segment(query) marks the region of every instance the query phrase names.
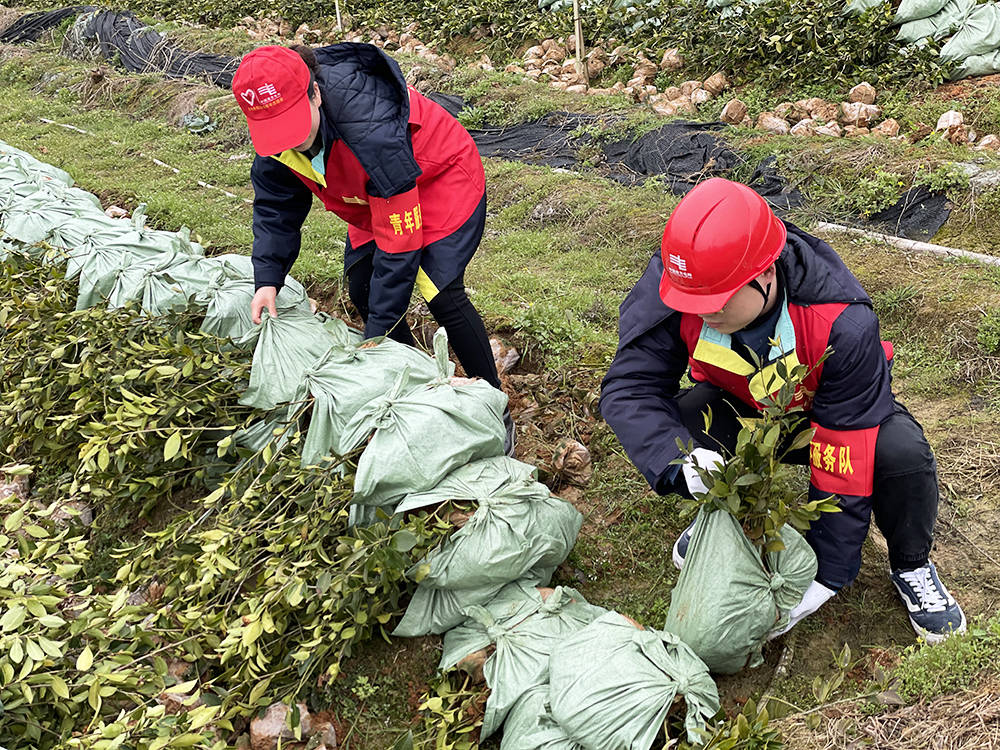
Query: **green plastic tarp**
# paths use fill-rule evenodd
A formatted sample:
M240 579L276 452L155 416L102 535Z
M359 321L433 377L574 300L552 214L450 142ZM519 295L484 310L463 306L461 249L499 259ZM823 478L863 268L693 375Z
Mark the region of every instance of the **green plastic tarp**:
M418 349L384 338L374 345L370 342L363 347L357 337L348 337L331 347L320 361L304 373L303 384L314 399L309 429L303 446L302 459L304 465L313 464L336 447L345 448L341 443L348 424L360 411L374 400L391 392L395 385L404 395L439 378L444 372L446 379L454 370L454 366L447 358L446 347L443 360L436 360ZM379 499L369 503L368 498L356 498L355 503L388 505L390 501ZM402 382L396 384L404 372Z
M547 684L551 651L566 637L578 631L605 613L605 609L589 604L579 592L570 588L558 587L544 598L535 586L521 581L506 585L488 604L467 608L465 623L447 632L444 637L443 652L438 669L448 670L468 655L492 645L496 648L485 661L483 671L490 693L487 702L480 739L487 738L500 728L509 712L521 697L531 689Z
M848 15L860 15L872 9L885 4L888 0L852 0L847 5L844 12Z
M291 310L273 318L265 311L260 325L255 327L237 343L243 347L256 343L253 357L249 387L240 399L241 404L258 408L270 409L282 403L304 398L302 384L304 372L314 366L337 341L316 316L299 310Z
M928 18L940 12L949 0L902 0L899 5L895 14L894 19L894 24L902 24L919 19Z
M547 707L549 695L548 684L532 688L520 698L511 709L505 721L500 750L583 750L582 746L568 738L565 733L548 714Z
M484 604L494 597L507 584L499 583L492 586L485 586L476 588L448 590L419 584L414 592L403 616L392 633L394 637L417 637L432 634L441 634L465 621L465 611L471 606ZM553 571L541 571L537 575L527 574L524 579L536 585L546 585L549 581Z
M144 312L153 316L164 315L175 310L185 310L192 306L195 295L204 288L212 274L220 272L219 264L213 259L183 254L172 251L163 253L143 263L134 264L120 272L108 300L108 306L112 309L124 306L128 301L137 301Z
M976 6L976 0L949 0L942 10L933 16L901 24L895 40L905 43L913 43L928 38L939 40L948 36L964 24L969 15Z
M350 418L332 448L339 455L347 455L368 441L356 467L354 490L356 504L383 505L401 500L406 494L432 489L453 470L474 460L503 454L506 431L502 420L508 397L484 380L468 380L456 385L450 383L447 338L443 328L433 336L439 377L428 385L416 388L409 387L410 377L405 370L398 373L396 383L389 392L366 403Z
M941 47L940 56L941 61L959 62L973 56L990 54L1000 48L1000 7L992 3L979 5L971 11L959 30Z
M694 742L699 739L697 734L718 711L720 706L717 690L706 666L691 649L673 634L649 629L640 630L616 612L608 612L578 632L566 637L551 653L549 669L549 704L552 716L567 736L589 750L649 750L673 705L675 697L682 697L686 704L685 725L689 741Z
M31 195L8 204L0 217L0 228L8 237L26 244L38 243L47 239L55 227L77 217L77 209L54 201L51 197L41 192L36 192Z
M756 547L750 542L733 516L725 511L708 512L703 508L698 514L682 570L673 591L664 629L675 634L691 647L715 673L736 673L748 665L754 667L762 663L761 650L769 632L787 623L787 613L798 603L815 576L817 567L815 554L803 537L787 524L780 532L786 550L766 553L767 571Z
M516 581L532 569L553 569L565 559L574 544L583 520L582 515L568 502L552 495L548 487L538 482L536 468L505 456L500 456L462 465L431 490L407 495L397 508L396 513L405 513L418 508L450 501L473 503L477 507L469 520L408 572L412 578L423 572L422 585L446 589L466 589Z
M69 187L74 182L68 173L51 165L37 160L31 155L4 142L0 141L0 159L19 168L26 174L33 174L42 180L59 182Z

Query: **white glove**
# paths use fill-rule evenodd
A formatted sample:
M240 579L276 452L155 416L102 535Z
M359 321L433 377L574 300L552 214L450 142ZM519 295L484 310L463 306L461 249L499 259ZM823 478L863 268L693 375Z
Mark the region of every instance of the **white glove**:
M835 595L836 591L830 589L817 581L812 581L798 604L790 610L788 623L779 630L772 631L768 636L768 641L786 633L800 621L807 616L817 611L819 607Z
M682 472L690 493L695 496L709 492L708 488L697 473L695 465L705 469L724 466L724 460L722 455L715 451L703 448L695 448L687 458L682 466Z

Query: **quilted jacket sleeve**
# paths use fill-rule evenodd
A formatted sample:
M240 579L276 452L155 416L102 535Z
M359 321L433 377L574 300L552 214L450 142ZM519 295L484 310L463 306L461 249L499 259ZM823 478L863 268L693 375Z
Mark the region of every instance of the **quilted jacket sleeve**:
M256 289L265 286L273 286L280 289L300 250L302 225L311 207L313 194L288 168L273 158L257 156L251 169L251 179L255 193L253 209L253 229L254 239L252 256Z

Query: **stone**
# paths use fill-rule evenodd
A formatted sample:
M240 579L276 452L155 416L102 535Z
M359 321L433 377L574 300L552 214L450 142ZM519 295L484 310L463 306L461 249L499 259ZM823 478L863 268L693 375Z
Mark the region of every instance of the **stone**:
M747 117L748 111L745 103L738 99L731 99L724 107L720 116L721 121L736 125Z
M774 115L783 119L789 122L789 114L795 106L792 102L782 102L775 107L773 111ZM794 120L796 123L798 120Z
M813 119L811 114L807 108L799 101L792 104L785 115L785 119L791 124L796 124L805 119Z
M659 71L658 66L647 58L641 55L634 69L633 79L640 79L643 84L650 82L655 78Z
M586 62L587 74L589 78L593 79L598 77L602 73L606 66L606 63L602 60L598 58L589 58Z
M660 69L669 72L674 72L683 68L683 58L678 49L672 48L665 51L660 63Z
M535 81L538 81L543 74L543 72L539 69L530 69L525 72L525 77Z
M485 72L493 72L495 68L489 56L484 54L473 66L477 69L483 70Z
M127 218L129 215L129 211L116 205L112 205L105 209L104 214L111 218Z
M850 89L848 97L848 102L858 102L866 104L874 104L876 97L876 90L872 85L866 82L862 82Z
M717 72L704 81L702 87L713 96L717 96L729 87L729 82L725 75L721 72Z
M655 86L648 84L642 87L641 87L638 93L639 97L639 101L644 101L658 92Z
M558 42L552 38L544 40L541 44L541 46L546 53L555 48L558 48L559 46Z
M914 125L912 130L905 136L910 143L916 143L928 137L933 131L930 126L922 122L919 122Z
M838 108L838 104L828 102L819 97L814 97L805 101L805 108L811 116L815 119L825 122L831 121L837 119Z
M780 135L787 135L790 131L789 125L785 119L776 115L772 112L762 112L757 119L757 129L767 132Z
M649 98L649 102L652 110L658 115L664 117L671 117L677 114L677 108L672 102L666 99L664 95L660 94Z
M753 127L754 124L752 119L748 115L743 118L739 124L741 127L749 129Z
M864 135L868 135L870 132L869 128L865 127L861 127L850 125L846 125L843 132L844 137L854 137Z
M898 121L892 118L888 118L871 129L872 134L891 138L895 137L899 134L900 128Z
M191 694L179 693L163 693L157 698L157 702L163 705L165 714L172 715L189 712L195 708L204 705L202 698L192 699Z
M553 459L553 466L554 472L563 482L578 486L584 486L589 483L593 473L592 461L588 448L578 441L566 438L562 440L557 447Z
M545 53L545 48L541 45L536 45L527 49L525 53L525 60L533 58L541 58Z
M0 474L0 500L4 500L13 497L23 501L27 499L29 494L29 478L27 475L19 476L8 476Z
M318 722L314 725L311 741L315 741L315 737L319 737L319 744L316 748L316 750L324 746L329 750L337 750L338 746L337 736L335 727L329 722Z
M970 140L968 129L963 123L959 125L953 126L944 131L946 139L954 145L968 145Z
M840 126L838 123L831 121L815 129L815 135L824 135L838 138L842 136L842 131Z
M587 93L589 87L585 84L581 84L576 84L570 85L564 90L568 93L577 94L583 94Z
M1000 151L1000 136L993 134L987 134L981 138L974 148L977 150L985 150Z
M700 81L692 80L683 82L680 86L681 94L685 96L690 96L692 92L702 86Z
M677 114L697 114L697 108L689 98L683 96L670 102L675 107Z
M962 113L956 110L950 110L943 113L938 120L935 129L937 131L945 131L964 124L964 117Z
M852 125L858 127L866 128L871 124L881 118L882 113L881 108L875 105L858 102L845 102L840 105L838 121L843 125Z
M285 740L293 740L295 736L294 732L287 726L286 719L290 710L288 706L280 702L271 705L262 717L255 718L251 721L250 730L251 746L252 750L276 750L280 740L282 745L286 745ZM312 725L311 717L305 705L299 702L298 707L300 715L301 734L304 738L311 733Z
M815 135L816 128L816 124L814 120L810 118L806 118L801 120L790 129L790 134L796 136L810 136Z
M676 86L671 86L664 89L663 94L665 98L669 101L680 98L683 94L680 88Z
M699 106L709 101L713 96L706 89L700 88L691 92L690 99L695 106Z
M508 65L504 68L504 72L523 75L526 71L522 67L512 63Z
M93 510L88 504L82 501L71 501L61 502L54 510L51 517L52 521L60 525L71 525L90 526L93 522ZM2 485L0 485L0 496L3 495Z

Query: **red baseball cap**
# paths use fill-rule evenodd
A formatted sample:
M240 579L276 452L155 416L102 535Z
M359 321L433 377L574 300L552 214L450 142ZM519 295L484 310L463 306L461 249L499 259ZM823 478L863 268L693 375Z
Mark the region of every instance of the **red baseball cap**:
M244 56L233 78L232 89L239 105L247 119L252 142L256 152L262 156L270 156L295 147L307 141L312 125L312 117L308 94L310 70L298 53L288 48L279 46L263 46Z

